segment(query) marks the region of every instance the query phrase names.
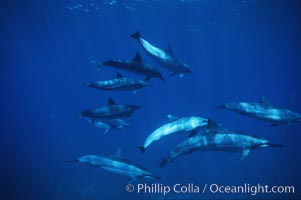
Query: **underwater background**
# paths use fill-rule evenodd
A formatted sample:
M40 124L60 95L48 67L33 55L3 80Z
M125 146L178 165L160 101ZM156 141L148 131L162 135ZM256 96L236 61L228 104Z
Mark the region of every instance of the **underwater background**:
M265 94L271 104L301 113L301 78L301 2L296 0L161 0L96 1L64 0L1 1L0 11L1 73L1 108L0 183L1 199L45 199L175 199L301 199L301 178L300 123L294 124L288 128L272 127L269 124L215 108L219 105L229 102L246 101L257 101ZM181 157L163 168L158 168L162 158L167 156L174 145L187 138L187 134L177 134L155 142L143 155L137 147L142 145L146 137L158 127L167 122L166 114L171 114L179 117L192 116L210 117L227 128L265 137L274 143L283 144L285 148L267 148L252 151L246 159L239 161L240 153L216 152L197 152ZM115 153L119 147L122 151L123 156L138 163L157 175L162 176L162 180L141 179L136 183L161 183L167 185L194 183L198 185L214 183L221 185L265 184L270 185L294 185L295 194L259 194L255 196L248 194L173 194L166 195L128 193L125 189L127 178L81 164L63 162L90 154L109 156ZM155 86L141 89L134 95L130 92L108 92L82 87L82 82L112 79L118 70L108 67L98 72L92 61L101 61L109 59L133 59L136 51L140 52L144 62L152 64L162 73L166 80L153 79L149 81ZM74 113L106 105L110 96L118 103L144 106L134 113L130 121L132 127L112 131L104 136L103 131L77 118ZM169 77L170 73L151 59L129 35L137 31L141 32L141 36L164 50L170 43L176 56L183 59L196 72L182 77ZM121 73L127 77L142 78L126 72Z

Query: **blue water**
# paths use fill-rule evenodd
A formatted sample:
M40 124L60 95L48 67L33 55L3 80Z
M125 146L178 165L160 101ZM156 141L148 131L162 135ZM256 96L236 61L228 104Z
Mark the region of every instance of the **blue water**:
M284 131L282 127L271 127L266 123L214 108L221 104L234 101L258 101L263 94L274 105L301 113L300 73L301 59L301 5L299 1L271 0L231 0L149 1L145 0L115 1L84 1L76 0L16 1L1 2L0 12L1 72L1 140L0 191L1 199L45 199L175 199L225 199L252 198L301 199L301 178L300 123L294 124ZM181 157L162 168L158 168L162 157L166 157L173 146L186 138L186 134L173 135L156 142L142 155L137 148L153 130L167 122L166 114L172 114L179 117L190 116L210 117L229 129L238 130L264 137L275 143L283 144L285 148L268 148L252 151L245 160L239 161L240 153L216 152L197 152ZM166 195L126 193L127 178L81 164L63 162L89 154L108 156L114 154L118 148L122 149L124 157L136 162L163 178L160 180L140 180L134 183L160 183L168 185L193 183L200 186L213 183L221 185L265 184L270 185L294 185L295 194L262 194L254 196L247 194L170 194ZM153 65L162 72L167 81L156 79L150 80L154 87L142 88L135 96L130 92L105 92L83 87L82 82L112 79L117 70L109 67L98 72L90 60L100 61L110 59L133 59L136 51L140 52L144 61ZM73 113L105 105L110 96L118 103L140 105L144 107L134 113L131 120L132 127L113 131L103 136L103 131L77 118ZM139 30L144 38L164 50L171 43L175 55L183 59L197 74L182 77L169 77L170 72L154 62L129 35ZM124 76L142 78L129 73L122 72Z

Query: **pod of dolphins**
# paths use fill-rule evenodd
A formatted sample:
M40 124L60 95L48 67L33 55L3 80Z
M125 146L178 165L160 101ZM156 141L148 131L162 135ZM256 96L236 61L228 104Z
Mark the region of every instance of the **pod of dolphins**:
M284 147L280 144L275 144L264 138L237 131L230 130L223 127L210 118L205 118L197 116L191 116L179 118L172 115L167 115L168 122L159 127L149 134L144 143L139 149L143 153L154 142L164 137L178 133L186 133L188 138L178 144L170 151L170 155L163 159L160 165L161 168L181 156L198 151L216 151L241 152L240 160L242 160L248 156L251 150L266 147ZM137 51L134 60L109 60L101 62L96 62L98 70L101 70L104 66L108 66L143 76L144 80L137 80L124 77L118 71L115 79L84 83L83 85L90 88L107 91L132 91L134 95L140 88L151 86L148 82L151 78L157 78L165 80L161 74L156 68L149 64L144 63L140 55ZM273 126L282 125L286 128L296 122L301 122L301 114L285 109L272 106L264 97L258 102L240 102L228 103L218 106L218 108L233 111L242 115L267 122ZM96 127L104 129L104 134L106 134L112 129L119 129L132 126L129 122L131 115L142 106L123 104L117 104L113 99L109 98L107 105L98 108L85 110L77 114L79 118L83 119ZM146 169L122 157L120 149L117 154L109 157L103 157L95 155L86 155L74 160L70 160L65 162L78 162L87 164L94 167L100 168L113 173L129 177L129 182L144 178L155 178L160 179L160 177L153 174ZM175 56L170 46L165 50L160 49L141 37L139 32L129 35L136 40L143 49L155 62L164 67L171 72L170 76L178 75L181 79L186 73L193 73L193 71L186 63Z

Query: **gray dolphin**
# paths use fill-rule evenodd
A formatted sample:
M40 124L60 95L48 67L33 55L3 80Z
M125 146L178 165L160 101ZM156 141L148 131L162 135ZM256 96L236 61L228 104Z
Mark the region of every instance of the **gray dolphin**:
M182 77L183 77L185 73L191 73L193 72L191 68L189 68L187 64L181 60L174 56L173 52L170 45L168 45L168 47L166 51L164 51L154 46L150 43L144 39L140 37L140 32L138 31L135 33L130 35L132 38L137 39L139 43L150 57L151 57L158 63L172 72L171 76L178 74Z
M133 90L133 94L134 94L138 91L137 90L143 87L149 86L151 85L147 82L143 80L137 80L123 77L120 73L117 73L116 78L111 80L100 81L89 83L84 83L83 85L87 87L94 88L101 90L112 91L122 91Z
M100 168L113 173L129 177L129 182L132 182L139 179L146 178L151 178L162 179L158 176L154 175L146 169L130 161L120 157L120 155L117 155L109 157L103 157L95 155L87 155L79 158L75 160L70 160L65 162L78 162L87 164L94 167Z
M171 115L167 115L168 119L169 117L169 122L165 124L158 128L149 135L146 139L143 146L138 147L141 151L143 153L149 145L155 141L160 139L165 136L177 133L184 132L190 132L192 135L196 133L202 127L206 126L207 124L207 119L199 117L190 117L178 118Z
M263 97L261 101L262 102L245 102L229 103L219 106L219 108L220 108L236 112L243 115L254 118L271 123L273 127L274 126L281 125L286 125L286 127L290 126L291 124L296 122L301 121L301 114L293 112L289 110L280 108L277 108L273 106Z
M283 145L273 144L268 141L268 140L254 136L247 135L241 132L229 130L218 126L216 123L209 119L208 124L208 128L202 132L194 136L189 138L175 146L171 151L169 156L163 159L160 166L161 167L181 156L197 151L221 151L238 152L242 152L241 156L241 160L245 158L250 152L250 150L263 147L283 147Z
M140 75L142 75L146 77L145 80L149 80L151 78L158 78L162 80L165 80L157 69L152 66L148 64L143 63L143 61L139 53L137 51L134 59L132 60L108 60L103 62L97 63L98 67L98 69L100 69L104 66L110 66L119 69L134 73Z
M130 118L133 112L140 108L141 108L141 106L131 105L126 105L116 104L116 102L112 99L111 98L108 100L108 104L109 105L98 108L91 110L86 110L78 114L80 118L84 118L97 119L107 119L126 118Z
M95 119L88 118L87 121L97 128L101 128L105 130L104 133L105 134L106 134L113 129L120 129L126 127L131 127L131 126L128 122L123 119L99 119L93 120Z

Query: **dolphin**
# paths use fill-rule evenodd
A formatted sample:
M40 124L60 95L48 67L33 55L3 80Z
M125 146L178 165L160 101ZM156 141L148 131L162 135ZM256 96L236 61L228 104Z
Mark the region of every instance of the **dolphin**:
M159 64L171 71L173 73L169 76L173 76L179 74L181 78L182 77L183 77L185 73L191 73L193 72L191 68L189 68L187 64L181 60L176 57L174 55L170 45L168 45L168 47L166 51L160 49L154 46L150 43L144 39L140 37L140 32L138 31L135 33L130 35L132 38L137 39L139 43L148 55L152 58Z
M170 155L166 158L162 159L160 167L161 167L173 161L177 158L184 155L197 151L221 151L238 152L242 152L240 160L243 160L250 152L250 150L263 147L283 147L283 145L275 144L270 143L268 140L255 136L250 136L238 131L234 131L223 128L216 125L216 123L209 119L207 128L202 131L202 132L187 139L177 145L171 150Z
M122 105L116 104L116 102L112 99L111 98L108 100L108 104L109 105L98 108L91 110L85 110L78 114L80 118L84 118L97 119L114 119L119 118L124 119L122 118L129 119L133 112L140 108L141 108L141 106L131 105Z
M242 115L243 115L254 118L271 123L271 126L284 125L288 127L293 123L300 121L301 121L301 114L293 112L287 109L279 108L277 108L273 106L267 101L265 97L262 97L262 100L259 102L245 102L229 103L219 106L219 108L228 110L236 112Z
M143 61L139 53L137 51L134 59L132 60L109 60L98 63L97 62L98 68L99 69L100 69L104 66L110 66L119 69L134 73L140 75L142 75L146 77L145 80L148 80L152 78L158 78L162 80L165 80L161 74L157 69L152 66L148 64L143 63Z
M192 136L193 135L202 127L206 126L207 124L207 119L199 117L190 117L178 118L171 115L167 115L169 122L165 124L158 128L149 135L146 139L144 143L144 145L139 147L140 151L143 153L149 145L155 141L160 139L165 136L181 132L190 132Z
M130 78L126 78L124 77L119 73L117 73L115 79L103 81L99 81L90 83L84 83L83 85L87 87L94 88L101 90L114 91L133 90L134 95L137 91L139 89L143 87L150 86L146 81L142 80L135 80Z
M105 130L104 133L105 134L106 134L113 129L120 129L126 127L131 127L131 125L123 119L96 119L96 120L88 118L87 121L97 128L101 128Z
M154 175L146 169L128 160L123 158L122 159L120 155L117 155L109 157L103 157L95 155L86 155L74 160L64 161L67 162L75 162L84 163L94 167L100 168L113 173L129 177L129 182L132 182L139 179L147 178L151 178L162 179L158 176Z

